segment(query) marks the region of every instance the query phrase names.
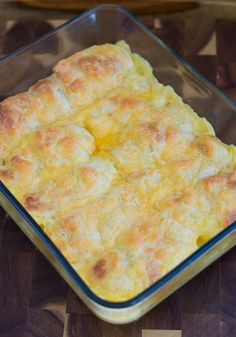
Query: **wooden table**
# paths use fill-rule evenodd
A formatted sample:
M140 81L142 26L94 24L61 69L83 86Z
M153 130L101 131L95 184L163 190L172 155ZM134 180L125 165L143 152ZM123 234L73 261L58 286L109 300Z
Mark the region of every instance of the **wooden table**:
M182 337L236 337L236 248L228 253L150 312L137 322L124 326L116 326L105 323L93 316L68 286L6 214L0 209L0 337L127 337L156 336L147 330L177 330L182 332ZM142 20L156 33L194 66L232 98L236 100L236 29L236 6L227 7L221 14L218 6L203 10L199 9L177 13L140 16ZM31 10L28 19L26 9L22 15L19 11L19 21L14 8L14 21L11 21L10 12L1 16L5 18L0 21L0 49L2 53L6 53L43 34L54 26L65 20L68 14L60 13L58 22L55 13L35 11L33 16L35 20L31 22ZM162 332L161 337L167 336Z

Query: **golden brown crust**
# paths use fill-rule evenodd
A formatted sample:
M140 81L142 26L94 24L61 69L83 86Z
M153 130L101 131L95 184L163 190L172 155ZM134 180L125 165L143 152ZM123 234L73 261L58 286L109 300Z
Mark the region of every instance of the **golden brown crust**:
M8 180L12 180L14 179L16 175L15 176L15 171L12 169L2 169L4 170L0 170L0 176L3 181L7 183Z
M106 274L107 270L107 261L104 259L100 259L95 265L93 268L93 272L95 277L98 279L104 278Z
M165 87L156 81L147 62L130 52L128 46L119 42L115 45L108 44L92 47L75 54L57 64L51 76L38 82L26 92L7 99L0 103L0 151L1 157L0 178L31 214L93 291L104 299L115 301L127 300L138 294L181 262L205 242L236 220L236 151L234 146L227 146L218 139L209 123L195 114L192 109L181 100L170 87Z
M79 52L66 59L59 62L54 68L54 73L57 78L62 81L66 88L68 94L74 106L78 107L92 102L92 97L102 97L104 93L117 86L120 85L124 75L132 66L132 61L128 52L124 49L114 45L105 44L101 46L94 46L89 49Z
M47 203L42 201L41 199L41 195L37 193L30 193L25 199L25 207L30 211L42 211L49 210L52 208Z
M229 226L231 224L236 221L236 209L230 212L225 216L225 219L224 223L225 227Z

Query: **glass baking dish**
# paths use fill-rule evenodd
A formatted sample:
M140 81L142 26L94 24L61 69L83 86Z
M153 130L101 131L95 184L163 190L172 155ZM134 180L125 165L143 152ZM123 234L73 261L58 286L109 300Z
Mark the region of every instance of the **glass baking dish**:
M199 115L204 116L212 123L219 138L228 143L236 143L236 134L232 129L236 119L236 104L226 97L188 64L177 55L128 11L116 5L101 5L64 24L35 42L0 59L0 93L1 99L25 90L36 81L49 75L53 66L61 59L77 51L95 44L109 42L113 43L124 38L131 47L132 51L139 53L150 62L158 79L165 84L170 84L183 99L192 106ZM32 218L0 181L0 204L9 214L30 239L39 249L84 302L97 316L106 321L118 324L127 323L136 320L160 302L236 244L236 223L232 224L199 249L165 276L136 297L124 302L110 302L97 297L74 270L56 247Z

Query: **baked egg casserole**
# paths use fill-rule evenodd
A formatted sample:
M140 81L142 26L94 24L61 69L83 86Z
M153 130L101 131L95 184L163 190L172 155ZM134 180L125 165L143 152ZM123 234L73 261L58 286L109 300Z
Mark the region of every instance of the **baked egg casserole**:
M128 45L122 40L114 44L95 45L60 61L54 68L51 76L38 82L27 91L8 98L0 103L0 152L1 156L0 179L37 222L95 294L106 300L118 302L130 299L144 290L171 270L219 232L236 220L236 146L223 144L216 136L211 124L204 118L200 118L171 88L158 82L148 62L138 55L131 52Z

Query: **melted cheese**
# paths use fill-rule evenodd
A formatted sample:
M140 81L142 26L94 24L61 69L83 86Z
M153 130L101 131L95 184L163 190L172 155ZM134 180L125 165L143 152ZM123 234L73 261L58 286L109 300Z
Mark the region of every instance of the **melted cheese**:
M42 227L75 269L96 294L107 300L120 301L132 298L167 273L212 237L236 219L236 150L234 146L225 145L215 136L213 128L204 118L200 118L174 91L171 87L160 84L153 75L151 66L139 56L131 53L128 46L122 41L114 45L107 44L86 49L60 61L55 67L51 76L38 82L26 92L7 99L0 103L0 153L1 159L0 178Z

